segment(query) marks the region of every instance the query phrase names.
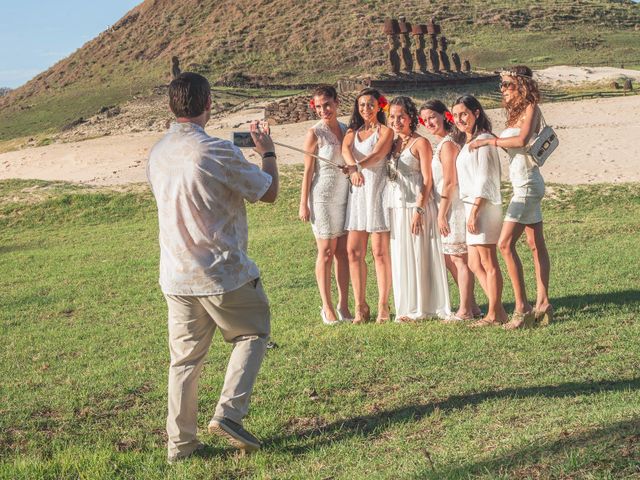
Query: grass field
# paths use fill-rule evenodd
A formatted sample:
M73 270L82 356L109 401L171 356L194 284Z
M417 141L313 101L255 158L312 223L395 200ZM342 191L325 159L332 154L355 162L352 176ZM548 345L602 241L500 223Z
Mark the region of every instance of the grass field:
M166 308L157 283L158 257L156 208L145 186L113 191L34 181L2 181L0 189L0 479L72 478L85 479L186 479L241 478L286 479L422 478L433 479L499 478L630 479L640 475L640 184L571 187L552 185L543 206L552 266L552 295L558 321L547 328L510 332L494 329L475 330L431 321L415 325L322 326L313 271L315 247L309 226L296 221L299 167L285 170L281 200L275 205L250 206L250 253L260 267L272 307L274 348L267 353L245 426L265 441L263 451L242 458L218 439L202 433L208 456L169 466L165 461L166 377L167 373ZM230 349L216 336L201 380L199 423L203 429L215 407ZM532 265L522 245L529 290L533 297ZM504 291L508 311L513 307L510 286ZM375 284L371 280L369 298L375 298Z

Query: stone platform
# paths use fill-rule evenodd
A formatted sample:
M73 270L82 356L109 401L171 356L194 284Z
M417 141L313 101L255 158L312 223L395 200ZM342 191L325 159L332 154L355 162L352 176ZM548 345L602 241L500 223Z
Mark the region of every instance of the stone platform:
M375 78L367 77L363 77L339 80L337 84L337 92L344 93L358 91L366 87L372 87L384 92L412 91L439 86L488 83L494 82L497 83L499 79L499 75L491 73L477 72L471 72L467 73L459 72L430 73L418 73L391 75L386 75Z

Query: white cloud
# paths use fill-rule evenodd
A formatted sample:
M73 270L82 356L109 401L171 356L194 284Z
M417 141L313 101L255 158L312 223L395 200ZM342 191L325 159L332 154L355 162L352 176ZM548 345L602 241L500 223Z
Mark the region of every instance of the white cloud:
M27 68L25 69L14 69L0 70L0 87L7 87L14 88L19 86L25 83L41 72L41 70L33 68Z

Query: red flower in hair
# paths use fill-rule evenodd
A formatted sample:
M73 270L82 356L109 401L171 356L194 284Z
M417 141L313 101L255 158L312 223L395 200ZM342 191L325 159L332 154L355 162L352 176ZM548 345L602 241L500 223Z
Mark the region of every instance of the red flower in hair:
M388 106L388 102L386 98L382 95L377 99L378 101L379 107L383 110Z
M453 124L454 122L454 118L452 114L448 111L445 111L444 115L446 120L450 123Z
M422 117L418 117L418 119L419 123L423 126L426 126L426 124Z
M314 98L311 98L310 102L309 100L309 107L313 110L315 110L316 106L315 103Z

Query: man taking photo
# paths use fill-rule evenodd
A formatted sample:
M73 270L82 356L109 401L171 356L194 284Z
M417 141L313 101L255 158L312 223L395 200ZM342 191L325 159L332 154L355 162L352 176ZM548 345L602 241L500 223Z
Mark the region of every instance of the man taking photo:
M220 398L213 417L208 426L209 432L226 437L235 447L248 451L260 449L260 442L242 427L242 421L248 412L250 396L265 352L270 329L269 303L261 285L258 268L247 255L248 228L244 201L273 203L277 199L279 181L274 147L267 128L261 129L256 121L250 125L256 151L262 156L262 169L248 162L231 142L208 136L204 129L211 115L211 90L208 81L201 75L185 72L172 81L169 87L169 102L176 119L165 136L152 148L147 167L147 175L158 207L160 255L160 285L168 306L168 327L170 356L167 429L169 463L186 458L202 447L197 437L197 391L199 379L215 328L219 329L225 341L233 345Z

